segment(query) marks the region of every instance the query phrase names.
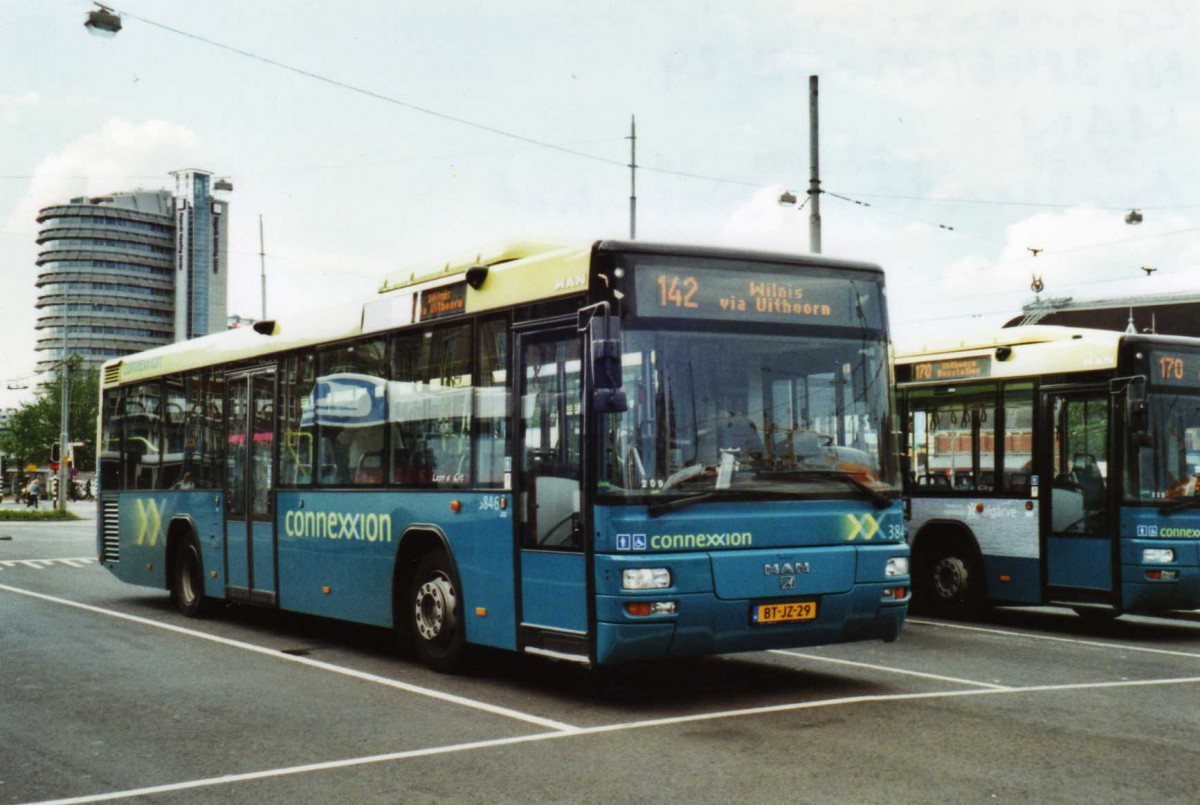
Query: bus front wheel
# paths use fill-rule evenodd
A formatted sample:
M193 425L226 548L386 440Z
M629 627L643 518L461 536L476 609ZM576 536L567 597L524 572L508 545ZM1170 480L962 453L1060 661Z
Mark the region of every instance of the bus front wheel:
M189 537L176 542L171 578L171 597L174 604L181 613L189 617L198 618L205 617L210 611L210 601L204 594L204 582L202 562L198 546L194 538Z
M452 673L460 669L466 650L465 633L462 616L461 590L447 556L440 549L424 553L417 563L409 598L410 632L417 655L428 666L439 672Z
M936 614L956 618L976 618L982 611L985 598L985 580L980 562L961 540L942 542L925 556L919 566L917 597L926 608Z

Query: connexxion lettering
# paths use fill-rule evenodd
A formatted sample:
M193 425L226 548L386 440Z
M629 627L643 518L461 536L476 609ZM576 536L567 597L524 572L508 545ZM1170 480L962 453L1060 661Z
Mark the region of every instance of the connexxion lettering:
M693 548L740 547L752 545L752 532L724 532L717 533L682 534L668 535L651 535L649 542L651 549L658 550L673 550Z
M284 516L284 531L286 536L297 538L341 540L357 540L371 542L392 542L392 520L390 514L368 513L352 513L333 511L289 511Z

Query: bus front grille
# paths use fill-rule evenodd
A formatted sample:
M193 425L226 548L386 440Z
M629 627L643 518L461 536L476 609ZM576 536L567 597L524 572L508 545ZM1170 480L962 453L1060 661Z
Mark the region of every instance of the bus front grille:
M119 562L120 557L119 524L119 500L115 498L103 500L101 504L102 530L102 550L101 561L114 562Z

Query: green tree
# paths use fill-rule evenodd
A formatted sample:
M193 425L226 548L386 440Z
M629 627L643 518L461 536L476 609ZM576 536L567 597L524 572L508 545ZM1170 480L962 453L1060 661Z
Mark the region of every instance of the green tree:
M49 461L51 445L59 440L61 428L61 398L62 382L61 373L57 373L46 385L41 387L33 400L17 408L10 420L8 430L0 435L0 453L4 453L6 466L23 468L29 464L45 465ZM70 441L83 444L75 449L75 467L82 471L94 471L96 426L98 409L98 371L94 369L82 369L82 358L72 355L68 360L69 419L68 428Z

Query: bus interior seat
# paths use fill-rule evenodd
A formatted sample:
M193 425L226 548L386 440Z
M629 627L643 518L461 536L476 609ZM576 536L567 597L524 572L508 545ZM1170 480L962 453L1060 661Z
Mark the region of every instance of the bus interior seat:
M359 458L355 472L354 479L354 484L362 484L371 485L383 483L384 478L383 471L383 458L381 453L377 452L363 453Z

